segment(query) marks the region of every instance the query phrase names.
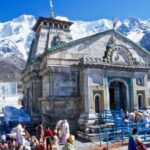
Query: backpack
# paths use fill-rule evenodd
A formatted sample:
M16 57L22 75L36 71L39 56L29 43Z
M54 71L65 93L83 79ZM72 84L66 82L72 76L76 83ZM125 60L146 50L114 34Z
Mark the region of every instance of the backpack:
M136 150L147 150L147 148L143 142L139 141L138 140Z

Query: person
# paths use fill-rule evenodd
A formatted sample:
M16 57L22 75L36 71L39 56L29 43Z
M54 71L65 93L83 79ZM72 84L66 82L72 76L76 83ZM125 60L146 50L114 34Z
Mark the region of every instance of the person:
M38 140L38 141L43 142L44 133L44 129L41 121L37 126L36 129L36 136Z
M39 145L39 142L35 136L32 136L31 138L30 145L32 149L33 149Z
M127 109L125 111L124 122L127 123L129 122L129 113Z
M45 139L44 140L46 145L46 140L47 136L49 139L50 137L49 142L47 141L49 145L50 143L53 149L58 149L59 147L59 141L56 130L53 131L49 128L48 128L44 131L44 135ZM47 140L48 140L48 139L47 138ZM47 146L48 148L48 145Z
M135 122L135 112L130 112L129 115L128 120L129 118L129 122Z
M150 117L148 112L145 107L145 111L143 113L143 120L145 123L145 127L149 127Z
M8 148L8 144L5 142L3 140L0 146L0 149L3 150L7 150Z
M54 137L54 135L51 129L48 127L44 132L44 140L46 144L46 150L50 150L48 149L52 150L52 141Z
M59 140L57 136L55 135L54 134L53 141L53 146L51 146L55 149L58 149L59 147Z
M7 140L6 135L6 134L3 133L1 136L1 141L6 142L6 138Z
M32 149L35 150L45 150L45 148L43 144L40 144L36 146Z
M133 127L132 136L130 136L128 144L128 150L147 150L146 146L144 145L142 141L137 134L137 130L138 129L134 128ZM141 147L144 149L137 149Z
M8 149L11 150L15 150L15 147L12 141L8 141L7 143L8 145Z
M127 109L125 111L125 118L128 118L129 117L129 113Z
M11 142L16 141L16 132L17 128L15 126L14 129L13 127L8 135L7 133L7 141L13 141Z
M72 135L71 134L67 140L67 142L62 149L63 150L75 150L73 143L75 141L75 137Z
M16 128L16 143L19 145L23 145L24 147L25 143L25 137L24 139L25 134L24 129L23 129L21 124L18 124Z
M65 144L67 141L68 136L69 138L70 133L69 124L67 120L62 120L58 121L58 122L56 126L55 131L57 131L57 133L60 143Z

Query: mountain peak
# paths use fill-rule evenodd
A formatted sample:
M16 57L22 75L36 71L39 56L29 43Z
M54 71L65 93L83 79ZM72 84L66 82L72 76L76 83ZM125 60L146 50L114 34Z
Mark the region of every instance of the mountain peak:
M130 17L126 19L129 20L131 22L138 22L138 23L142 20L136 17Z
M35 17L31 15L22 15L12 20L14 22L27 22L30 21L28 22L35 21Z
M2 53L1 52L0 53L3 54L4 57L8 56L9 51L10 53L14 52L17 58L18 57L22 56L25 61L27 59L27 55L29 50L31 41L32 41L32 37L33 33L32 28L36 21L34 16L30 15L23 15L16 18L11 21L10 21L4 23L0 23L0 45ZM17 52L18 51L16 54L15 51L15 47ZM8 48L9 46L10 48L10 49ZM12 51L10 50L13 49ZM7 52L5 53L2 52ZM7 48L6 46L7 44Z

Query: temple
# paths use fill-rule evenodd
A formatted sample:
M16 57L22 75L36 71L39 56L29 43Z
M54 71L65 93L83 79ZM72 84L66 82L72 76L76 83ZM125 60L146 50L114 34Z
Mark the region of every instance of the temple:
M74 23L67 21L62 21L50 16L49 18L44 17L40 17L33 28L35 32L35 36L32 43L26 67L24 71L22 80L24 83L24 92L25 108L28 110L35 121L42 120L46 126L54 126L58 120L67 119L72 129L76 129L78 124L94 124L95 122L101 115L105 109L112 110L110 109L137 110L150 104L150 54L147 50L130 40L122 34L114 29L113 29L99 33L76 40L72 40L72 37L70 33L70 26Z

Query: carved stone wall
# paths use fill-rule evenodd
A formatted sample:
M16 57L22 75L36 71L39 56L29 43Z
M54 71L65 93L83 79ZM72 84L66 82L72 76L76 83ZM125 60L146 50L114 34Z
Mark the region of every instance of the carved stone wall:
M66 72L62 73L54 73L53 76L53 95L56 96L77 96L78 94L78 77L76 73L70 72Z

